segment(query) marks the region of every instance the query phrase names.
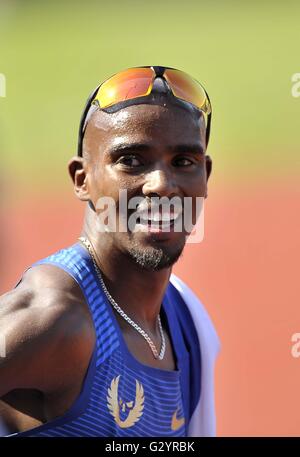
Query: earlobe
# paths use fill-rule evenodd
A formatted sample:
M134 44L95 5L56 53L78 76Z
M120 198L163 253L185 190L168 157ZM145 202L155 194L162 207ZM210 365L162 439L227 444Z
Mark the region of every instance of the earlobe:
M68 163L68 170L74 185L74 190L75 194L80 200L85 201L89 201L90 197L87 184L87 175L83 163L83 157L74 156Z

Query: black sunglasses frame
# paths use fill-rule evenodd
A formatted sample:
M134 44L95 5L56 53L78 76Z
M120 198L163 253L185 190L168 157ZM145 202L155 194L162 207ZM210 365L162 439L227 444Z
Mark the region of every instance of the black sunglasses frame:
M98 91L101 86L105 81L98 86L93 91L88 98L80 120L78 138L77 155L82 157L82 152L83 140L86 127L86 119L92 105L92 102L96 96ZM162 77L166 82L168 84L163 75L164 75L165 70L169 69L176 70L176 69L171 67L155 66L141 66L132 68L152 68L155 72L156 77ZM207 116L206 135L206 147L208 146L210 135L211 126L212 108L211 108L210 112ZM201 86L204 90L211 107L210 99L205 89ZM126 105L126 101L122 102L119 102L120 108L122 104ZM201 111L197 106L193 105L199 111ZM185 103L190 103L189 101Z

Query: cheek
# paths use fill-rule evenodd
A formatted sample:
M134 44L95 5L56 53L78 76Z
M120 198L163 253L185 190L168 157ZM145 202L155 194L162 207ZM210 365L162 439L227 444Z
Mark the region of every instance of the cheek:
M206 171L204 167L201 167L195 174L187 176L183 178L182 179L182 187L184 190L185 195L193 197L197 197L197 196L201 197L205 195L206 191L207 180L206 179Z
M107 166L101 164L97 164L94 168L91 174L90 183L91 194L92 194L94 198L98 198L107 196L115 198L116 192L117 194L119 188L118 183L114 178L110 172Z
M118 211L120 204L120 198L122 199L124 207L124 202L128 202L129 199L137 194L139 188L140 178L117 173L111 166L107 165L105 167L97 170L92 174L90 185L92 198L94 205L102 197L108 197L113 199Z

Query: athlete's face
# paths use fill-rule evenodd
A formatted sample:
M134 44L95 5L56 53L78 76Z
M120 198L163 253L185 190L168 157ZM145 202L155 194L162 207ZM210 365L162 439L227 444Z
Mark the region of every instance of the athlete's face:
M205 129L203 117L199 118L194 114L173 105L149 105L142 104L130 106L112 114L99 111L95 112L89 123L85 134L83 167L84 171L84 191L78 195L82 200L90 199L96 209L101 197L112 197L116 204L118 218L120 199L120 190L127 189L127 201L133 197L149 198L154 197L179 197L183 203L185 197L192 197L194 203L197 197L207 197L207 182L211 169L211 158L205 154ZM144 230L123 232L119 230L99 235L114 248L128 254L144 268L156 270L170 266L177 260L183 249L186 239L186 232L153 230L143 226Z

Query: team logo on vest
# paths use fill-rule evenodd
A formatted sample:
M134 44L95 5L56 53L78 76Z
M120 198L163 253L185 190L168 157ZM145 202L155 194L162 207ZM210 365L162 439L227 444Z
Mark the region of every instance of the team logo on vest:
M122 399L118 397L118 390L120 375L112 379L111 385L109 389L108 387L107 404L110 413L114 418L115 421L120 428L127 428L131 427L139 420L143 413L144 405L144 389L141 383L136 380L136 391L135 400L133 400L126 402ZM126 416L125 412L128 412L127 417Z

